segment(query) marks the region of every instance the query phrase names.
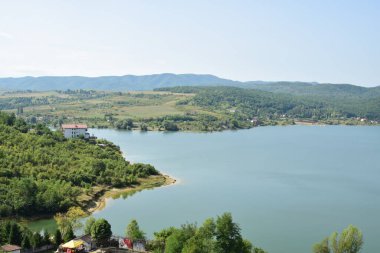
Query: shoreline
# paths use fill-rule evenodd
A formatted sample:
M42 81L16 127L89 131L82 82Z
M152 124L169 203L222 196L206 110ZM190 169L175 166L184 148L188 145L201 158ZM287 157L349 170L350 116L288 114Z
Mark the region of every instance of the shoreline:
M179 183L179 180L165 174L162 174L140 179L138 185L121 188L102 189L100 196L88 196L89 200L83 205L78 205L89 216L93 213L101 210L106 207L107 201L110 198L118 198L124 196L132 195L141 191L160 187L171 186ZM37 215L28 217L23 217L15 216L0 218L0 220L15 220L22 223L27 223L40 220L50 219L54 219L54 214L45 214L41 215Z
M195 129L191 130L187 129L186 130L180 129L177 131L158 130L156 128L143 131L138 128L133 128L129 130L125 129L119 129L112 126L108 127L91 126L90 129L94 129L101 130L106 129L120 131L128 131L149 132L153 132L174 133L178 132L203 133L207 133L220 132L229 131L244 130L251 129L259 127L286 126L295 126L299 125L304 126L364 126L362 127L371 126L380 126L380 123L371 123L365 122L367 123L357 122L349 122L329 123L321 121L311 122L298 121L294 121L294 123L276 124L271 125L271 124L260 125L240 128L232 129L234 128L229 128L217 130L201 130Z
M123 188L116 188L108 189L102 192L101 196L91 200L91 201L81 208L90 215L95 212L101 210L105 208L107 204L107 200L111 198L115 199L124 196L132 195L141 191L161 187L169 186L177 184L179 180L169 176L170 175L162 174L161 175L153 176L144 179L140 179L139 182L141 184L134 186L130 186Z

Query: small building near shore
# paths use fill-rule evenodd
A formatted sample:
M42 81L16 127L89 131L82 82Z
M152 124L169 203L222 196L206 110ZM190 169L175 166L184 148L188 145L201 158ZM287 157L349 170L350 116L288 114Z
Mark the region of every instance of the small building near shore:
M61 129L63 133L65 138L78 138L82 136L86 139L90 138L90 134L86 131L88 131L88 129L87 125L83 124L62 124Z
M9 253L20 253L22 248L20 246L16 245L7 244L0 247L0 252Z
M74 240L79 240L83 241L84 250L87 252L89 252L94 249L96 248L96 242L92 239L91 235L84 235L79 237L78 237Z

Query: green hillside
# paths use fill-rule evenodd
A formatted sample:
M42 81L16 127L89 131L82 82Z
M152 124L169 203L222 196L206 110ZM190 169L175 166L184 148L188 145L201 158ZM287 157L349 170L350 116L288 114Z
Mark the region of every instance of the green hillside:
M297 82L269 82L265 83L247 82L247 87L270 92L296 95L305 96L312 96L334 98L356 98L367 99L371 98L380 97L380 87L369 88L347 84L321 84L317 83Z
M29 125L13 115L0 112L0 217L13 215L30 216L37 214L52 214L59 211L64 211L71 206L77 205L81 206L86 205L80 199L92 194L95 188L124 187L138 183L138 179L159 174L151 165L139 164L131 164L124 159L118 147L106 141L65 140L61 132L52 131L43 125Z
M170 91L178 93L195 93L197 94L185 103L213 110L233 110L236 118L241 120L254 117L276 118L285 116L291 118L319 120L340 119L344 119L358 117L363 117L369 119L380 119L380 96L363 97L359 95L350 95L344 96L339 93L335 96L331 95L307 96L309 95L293 95L284 93L278 93L252 89L247 89L232 87L176 87L172 88L161 88L160 91Z

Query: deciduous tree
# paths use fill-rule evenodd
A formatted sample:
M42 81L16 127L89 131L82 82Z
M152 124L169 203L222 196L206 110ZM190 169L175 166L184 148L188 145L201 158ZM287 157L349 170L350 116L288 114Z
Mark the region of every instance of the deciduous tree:
M138 223L134 218L128 225L126 229L125 233L127 237L133 240L141 239L145 239L145 234L139 227Z
M104 246L108 245L110 237L111 237L112 233L111 229L111 225L104 219L103 218L96 220L96 221L91 228L91 234L92 238L96 240L97 244L100 245Z

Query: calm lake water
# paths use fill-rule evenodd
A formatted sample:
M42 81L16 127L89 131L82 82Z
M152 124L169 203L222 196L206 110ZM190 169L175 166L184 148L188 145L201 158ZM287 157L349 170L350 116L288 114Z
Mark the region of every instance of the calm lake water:
M311 252L311 246L335 231L340 231L351 223L363 230L365 241L364 253L380 252L380 127L311 126L290 126L288 127L263 127L247 130L210 133L175 133L149 132L145 133L125 131L91 129L91 133L115 143L120 146L126 158L133 162L151 163L159 170L179 179L179 184L140 192L127 198L109 199L105 208L95 213L94 217L103 217L110 221L114 233L122 235L126 226L132 218L136 218L149 237L154 232L166 227L179 225L188 222L196 222L200 225L207 217L215 217L225 212L231 212L236 222L240 224L244 236L255 244L273 253L302 253ZM49 224L49 221L39 221L33 225Z

